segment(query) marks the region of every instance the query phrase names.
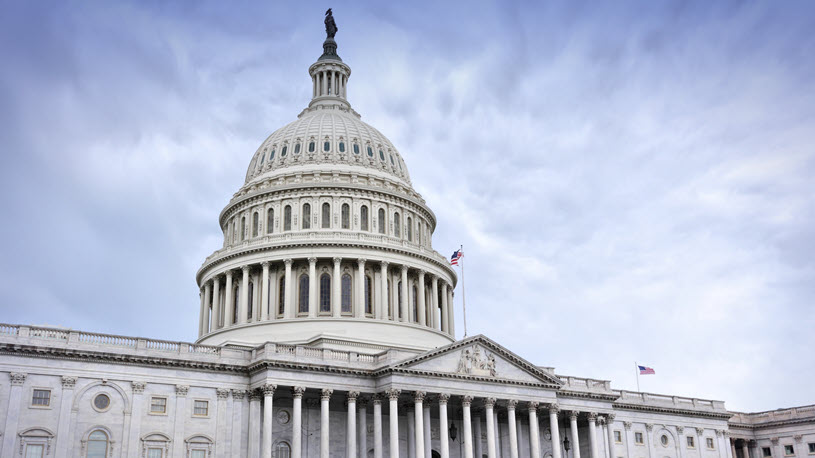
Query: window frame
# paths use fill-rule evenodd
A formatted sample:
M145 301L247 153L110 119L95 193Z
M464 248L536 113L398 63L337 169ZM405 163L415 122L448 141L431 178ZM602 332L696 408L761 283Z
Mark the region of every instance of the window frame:
M92 396L91 401L91 407L98 412L105 412L109 411L113 403L113 401L109 393L103 392L97 392ZM108 399L108 405L104 408L99 408L96 404L96 399L101 395L105 395Z
M387 219L386 212L384 208L379 208L377 213L378 217L378 233L383 235L387 235Z
M815 455L815 442L809 442L808 444L807 442L808 450L808 454L811 455Z
M197 418L209 418L210 414L209 403L210 405L209 399L201 398L193 399L192 406L192 417ZM200 414L196 413L197 403L201 402L205 403L206 413L204 414Z
M346 230L350 230L351 226L350 205L347 203L341 203L341 229Z
M705 440L707 450L715 450L715 440L711 437L706 437Z
M795 449L794 444L786 444L782 447L784 447L784 456L795 456ZM790 453L788 453L788 448L790 451Z
M324 272L320 275L319 282L319 300L318 309L320 314L325 315L330 315L332 311L331 306L332 280L331 276L328 272ZM323 311L324 299L327 299L327 309ZM327 288L324 282L324 280L327 280Z
M644 433L638 431L634 431L634 441L635 445L644 445Z
M151 395L150 400L148 414L158 416L168 416L168 396L162 395ZM154 400L162 399L164 402L163 408L164 407L163 411L153 411Z
M52 389L49 387L32 387L31 390L30 403L29 407L36 409L51 409ZM36 396L37 392L47 392L47 404L35 404Z
M613 439L614 437L614 442L617 444L622 444L623 442L622 431L620 430L614 430Z
M691 435L687 435L689 436L686 436L686 445L688 449L695 449L696 447L695 437Z
M292 231L292 206L288 204L284 206L284 217L283 232Z
M364 298L364 313L370 317L374 315L373 285L373 279L371 275L365 273L364 278L364 292L363 290Z
M266 234L271 234L273 233L274 225L274 208L270 207L268 207L266 213Z
M771 447L762 447L762 456L765 458L773 457L772 456L772 451Z
M354 308L353 293L353 277L348 271L341 273L340 282L340 287L341 291L340 300L340 313L347 316L353 315ZM346 311L346 298L348 299L347 306L348 306ZM346 285L346 279L348 280Z
M277 317L284 317L285 311L285 300L286 282L286 278L285 274L281 276L278 282L278 301L276 313Z
M323 202L321 205L321 229L331 229L331 204L328 202Z
M369 232L370 225L369 222L369 210L367 205L364 204L360 206L360 230L362 231Z
M301 209L301 230L311 230L311 206L309 202L307 202L302 204Z
M306 316L309 314L310 302L310 279L308 273L303 272L298 277L298 289L297 316Z

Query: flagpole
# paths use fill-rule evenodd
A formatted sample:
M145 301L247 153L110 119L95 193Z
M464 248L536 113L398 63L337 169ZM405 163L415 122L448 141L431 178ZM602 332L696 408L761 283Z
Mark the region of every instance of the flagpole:
M637 384L638 392L641 392L640 388L639 379L639 367L636 361L635 362L635 371L637 380Z
M461 255L460 260L461 271L462 281L462 295L463 313L464 335L465 339L467 336L466 311L466 302L465 295L464 278L463 245L460 245L460 251Z

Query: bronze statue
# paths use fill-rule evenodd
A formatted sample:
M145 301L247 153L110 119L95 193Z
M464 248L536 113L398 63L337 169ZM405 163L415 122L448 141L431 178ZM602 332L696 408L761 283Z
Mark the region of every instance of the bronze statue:
M324 21L326 29L327 39L333 39L335 35L338 30L332 14L332 9L330 8L325 12L326 16Z

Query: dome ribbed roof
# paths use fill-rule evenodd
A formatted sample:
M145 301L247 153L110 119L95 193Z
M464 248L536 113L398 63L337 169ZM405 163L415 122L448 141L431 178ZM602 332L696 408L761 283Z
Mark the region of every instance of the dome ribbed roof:
M274 132L263 142L254 155L246 175L247 184L257 179L271 177L288 168L307 168L311 166L318 168L345 166L364 169L359 171L381 175L409 185L410 179L406 164L392 143L375 128L360 120L358 115L352 110L336 106L317 106L305 110L298 119Z

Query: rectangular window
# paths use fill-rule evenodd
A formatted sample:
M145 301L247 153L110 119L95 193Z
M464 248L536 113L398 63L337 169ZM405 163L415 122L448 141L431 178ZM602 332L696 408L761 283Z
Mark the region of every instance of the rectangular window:
M148 458L162 458L162 449L160 448L149 448L148 451Z
M686 436L687 446L689 448L695 448L695 438L692 436Z
M43 456L44 449L43 445L39 444L30 444L26 446L26 453L25 458L42 458Z
M643 433L639 432L635 432L634 439L635 437L635 443L638 444L643 444L644 442L643 437Z
M32 399L32 406L42 406L46 407L50 405L50 390L40 389L34 389Z
M785 445L784 447L784 451L786 456L793 456L795 455L794 446L792 445Z
M206 451L204 450L191 450L190 454L190 458L206 458Z
M194 410L193 414L196 416L208 416L208 401L202 400L195 400L194 403Z
M706 445L708 449L714 449L714 439L712 438L706 438Z
M808 453L811 454L815 454L815 443L808 443Z
M764 457L770 457L772 456L771 449L770 447L763 447L762 449L762 453Z
M622 443L622 436L621 431L617 430L615 430L614 433L614 439L615 443Z
M151 400L150 412L156 414L162 414L166 413L167 398L161 397L152 397Z

